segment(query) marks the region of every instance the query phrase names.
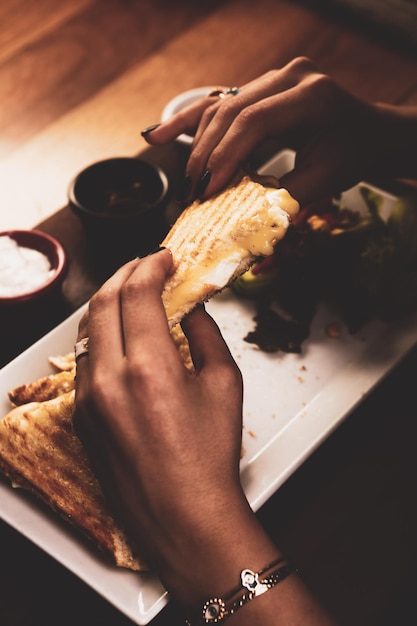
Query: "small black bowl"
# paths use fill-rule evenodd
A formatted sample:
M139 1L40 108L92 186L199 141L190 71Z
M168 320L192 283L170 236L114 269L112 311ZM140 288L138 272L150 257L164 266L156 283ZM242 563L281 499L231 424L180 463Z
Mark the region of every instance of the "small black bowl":
M147 252L156 246L166 230L165 217L165 210L168 203L170 187L168 177L160 166L144 159L133 157L116 157L94 163L76 175L70 184L68 190L69 205L85 226L90 242L96 244L100 251L113 257L116 265Z

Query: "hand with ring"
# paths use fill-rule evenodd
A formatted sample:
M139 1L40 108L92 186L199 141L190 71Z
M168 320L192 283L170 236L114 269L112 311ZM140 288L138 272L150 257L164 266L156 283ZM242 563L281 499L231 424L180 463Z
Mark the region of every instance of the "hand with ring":
M208 600L235 588L237 575L249 565L252 572L261 571L267 563L283 563L281 552L264 530L247 502L240 481L240 471L243 393L241 375L215 323L203 308L196 308L183 323L195 368L194 374L186 368L169 331L160 292L173 263L169 251L164 250L140 260L135 260L120 268L90 300L88 312L81 318L76 346L77 366L74 426L85 447L104 492L118 516L173 599L181 606L185 615L194 614ZM287 564L285 579L258 599L240 611L239 625L261 623L265 626L305 623L306 617L311 626L334 626L305 585Z
M197 308L182 324L188 338L195 367L194 376L185 367L168 329L166 314L161 299L162 287L172 263L170 251L164 250L145 258L128 263L112 276L92 298L79 326L74 425L90 456L104 490L121 518L146 551L146 557L171 591L181 598L196 593L196 587L205 585L203 568L196 561L205 561L208 567L218 560L215 554L207 554L203 543L194 551L199 536L218 526L218 545L230 541L228 528L235 533L236 524L253 525L251 514L241 488L239 474L242 421L242 384L241 375L215 323L203 308ZM185 563L191 580L186 583L178 571ZM88 355L85 350L85 340L88 336Z
M318 69L310 59L297 58L280 69L270 71L235 90L218 89L184 109L165 122L143 133L150 144L162 144L172 140L184 131L195 136L186 170L185 201L197 197L204 199L218 191L229 182L254 151L264 140L275 139L284 147L295 149L297 154L295 169L279 181L303 205L334 195L360 181L386 175L412 178L417 176L415 153L417 118L416 107L402 107L366 102L351 94Z

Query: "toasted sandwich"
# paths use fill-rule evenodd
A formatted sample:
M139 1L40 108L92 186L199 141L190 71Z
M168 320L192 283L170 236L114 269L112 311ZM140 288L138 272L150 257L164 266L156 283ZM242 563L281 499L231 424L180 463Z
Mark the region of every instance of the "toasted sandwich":
M161 244L172 252L174 269L167 281L162 296L171 328L200 302L205 301L227 286L236 278L245 272L259 257L271 254L276 243L285 235L292 217L299 211L298 202L283 188L268 188L246 176L237 185L231 186L214 197L202 202L196 201L183 211Z
M19 487L29 490L48 505L64 519L78 529L118 566L136 570L148 569L145 562L139 557L122 528L111 513L80 441L74 431L72 421L74 405L74 390L46 401L32 402L16 407L0 421L0 471L11 480L14 487Z

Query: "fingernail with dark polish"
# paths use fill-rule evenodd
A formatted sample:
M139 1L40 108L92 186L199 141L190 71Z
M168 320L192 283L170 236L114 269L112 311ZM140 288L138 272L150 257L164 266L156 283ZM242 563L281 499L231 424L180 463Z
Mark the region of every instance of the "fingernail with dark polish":
M200 198L204 193L210 181L211 177L211 172L208 170L206 170L198 183L195 192L195 196L196 198Z
M192 178L188 175L186 175L183 181L178 190L177 197L177 201L180 202L185 202L187 199L191 190L192 182Z
M159 123L148 127L141 131L141 135L146 138L147 135L156 129L160 126L160 123Z

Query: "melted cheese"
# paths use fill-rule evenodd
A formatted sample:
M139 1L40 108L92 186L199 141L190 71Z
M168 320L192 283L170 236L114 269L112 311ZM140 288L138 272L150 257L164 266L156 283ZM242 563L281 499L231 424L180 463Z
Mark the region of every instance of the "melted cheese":
M286 189L282 188L274 189L276 188L268 188L265 194L268 201L272 207L278 203L281 209L288 213L292 217L298 213L300 207L298 202L294 199Z
M267 201L264 212L242 222L241 230L237 229L233 237L229 238L218 247L211 251L203 264L198 263L189 267L183 278L182 282L174 287L169 293L166 305L167 316L169 320L184 303L200 300L208 297L228 284L231 280L244 259L248 259L260 256L267 256L273 253L273 249L276 243L285 236L291 217L299 211L299 203L284 189L271 189L266 190L265 196Z

